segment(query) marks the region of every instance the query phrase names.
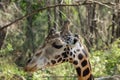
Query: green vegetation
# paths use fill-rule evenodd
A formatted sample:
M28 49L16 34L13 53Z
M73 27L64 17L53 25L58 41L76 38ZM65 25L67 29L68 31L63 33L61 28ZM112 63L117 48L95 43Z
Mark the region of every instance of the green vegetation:
M0 79L7 80L11 80L11 79L13 80L12 78L16 76L20 76L16 78L14 78L15 80L19 80L19 77L23 77L28 80L54 80L59 79L57 80L61 79L64 80L68 80L68 78L70 78L69 80L76 80L76 77L72 77L72 78L68 76L76 76L76 72L75 71L74 66L69 63L65 63L48 68L42 71L41 70L34 73L29 73L29 74L23 71L23 68L22 68L18 66L14 63L13 58L11 54L9 54L10 50L12 50L10 45L7 46L5 50L9 55L4 56L0 58ZM114 43L110 45L111 46L105 49L107 50L91 50L91 54L90 58L92 66L94 76L96 77L112 75L116 74L120 74L120 59L119 61L120 57L120 41L119 39L114 42ZM1 52L0 55L2 54ZM11 48L8 48L9 47ZM66 77L63 77L64 76ZM6 79L3 79L4 78Z
M106 50L92 50L91 53L92 53L90 59L91 57L91 60L93 68L93 73L94 73L96 77L103 76L112 75L116 74L120 74L120 59L119 61L120 57L120 40L119 39L117 40L112 44L111 44L109 48L106 48Z
M73 2L78 0L0 0L0 28L27 14L33 14L36 10L44 8L46 9L39 11L37 11L36 14L26 17L23 19L13 24L2 30L0 30L0 80L25 80L23 79L30 80L75 80L78 78L74 77L69 77L71 76L75 76L77 75L73 65L69 63L65 63L52 67L46 69L42 71L42 70L38 71L34 73L28 73L24 72L23 68L25 64L29 57L31 57L35 51L43 42L45 37L46 37L49 30L51 28L56 25L59 31L63 25L64 20L69 19L72 24L71 28L70 28L73 33L75 33L80 34L82 38L90 52L90 57L93 73L95 77L100 77L118 74L120 74L120 20L120 16L119 7L120 0L92 0L97 2L82 2L85 0L79 0L81 1L79 6L78 7L78 2ZM69 5L73 4L77 6L59 6L51 8L46 8L45 7L53 5L53 6L59 4Z

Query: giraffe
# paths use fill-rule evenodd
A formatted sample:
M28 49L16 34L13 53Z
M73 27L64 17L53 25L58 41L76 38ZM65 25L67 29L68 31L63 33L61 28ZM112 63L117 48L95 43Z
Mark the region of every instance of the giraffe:
M83 45L78 34L74 35L75 34L71 33L69 29L70 23L69 21L65 21L64 25L60 32L55 29L54 28L50 30L48 36L46 37L44 42L42 46L38 48L34 54L28 61L25 66L24 70L28 72L34 72L40 69L45 68L47 67L56 65L64 62L68 62L73 64L75 66L77 74L78 74L78 80L94 80L93 75L92 77L91 67L89 59L89 56L87 48Z

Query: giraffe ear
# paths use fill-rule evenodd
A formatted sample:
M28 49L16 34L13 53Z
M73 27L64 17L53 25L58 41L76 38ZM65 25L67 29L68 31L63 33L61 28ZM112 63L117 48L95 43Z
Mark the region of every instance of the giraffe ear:
M63 22L65 23L64 24L61 30L61 34L62 36L66 35L70 35L71 33L69 27L70 29L70 22L71 21L67 20Z
M51 39L57 37L61 36L60 35L56 28L55 29L54 27L50 29L48 35L46 39Z
M48 35L52 35L56 33L57 32L55 28L51 28L49 31Z

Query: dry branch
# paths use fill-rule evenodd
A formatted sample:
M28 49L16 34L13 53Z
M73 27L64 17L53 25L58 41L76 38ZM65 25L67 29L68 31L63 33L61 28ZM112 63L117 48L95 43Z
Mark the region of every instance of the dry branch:
M108 5L113 5L115 4L110 2L106 3L102 3L97 1L88 1L90 2L85 2L77 4L60 4L52 5L42 8L39 9L32 12L33 13L27 14L17 19L10 23L9 23L6 25L0 28L0 31L15 23L23 19L33 15L39 12L40 11L45 10L51 8L53 8L61 6L78 6L82 5L95 4L102 5L108 8L113 9L113 8Z

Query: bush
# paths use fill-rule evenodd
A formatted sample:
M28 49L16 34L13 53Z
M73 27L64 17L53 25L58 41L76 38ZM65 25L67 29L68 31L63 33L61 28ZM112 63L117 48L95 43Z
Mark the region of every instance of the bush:
M117 40L112 44L111 44L109 49L105 50L95 50L97 51L92 50L91 52L92 52L91 56L91 60L93 71L93 72L96 77L101 76L111 75L118 74L120 73L120 68L119 70L120 64L120 59L119 61L120 57L120 40L119 39Z

